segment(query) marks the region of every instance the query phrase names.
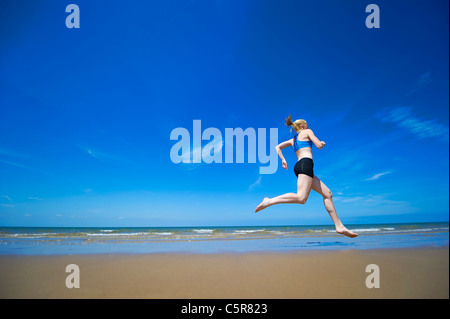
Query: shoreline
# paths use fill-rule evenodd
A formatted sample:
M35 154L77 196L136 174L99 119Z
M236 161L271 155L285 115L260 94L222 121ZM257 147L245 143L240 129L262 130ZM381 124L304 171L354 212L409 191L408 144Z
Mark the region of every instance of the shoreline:
M248 250L218 250L212 251L190 250L156 251L129 251L131 252L119 251L85 252L79 253L46 253L48 254L38 253L34 254L30 253L4 253L0 252L0 262L3 257L7 258L24 257L73 257L96 256L100 257L105 256L127 257L140 256L165 256L176 255L180 256L187 255L270 255L277 255L290 254L294 255L311 254L320 254L336 252L367 252L371 251L376 252L405 251L422 250L444 250L446 249L450 251L450 245L434 245L425 244L421 245L399 247L395 246L389 247L366 247L362 248L354 247L323 247L287 249L278 249ZM243 239L246 240L253 240L251 239Z
M172 253L130 254L114 253L75 255L0 255L0 298L42 298L46 299L73 298L96 298L105 299L128 298L173 299L252 299L347 298L351 299L382 298L449 298L449 246L441 247L334 250L272 251L208 253ZM68 275L65 270L68 264L77 264L80 270L80 288L67 288L65 282ZM366 280L371 273L365 271L369 264L376 264L379 268L380 288L367 289Z
M273 226L233 226L221 227L217 226L199 227L168 227L164 228L154 227L76 227L72 228L56 227L42 228L6 227L0 228L0 255L14 254L33 255L125 253L139 254L154 253L177 253L181 252L196 253L209 253L283 251L293 252L300 250L382 249L433 246L447 246L449 242L448 237L448 221L437 223L377 224L366 224L356 225L352 230L360 234L356 239L337 234L329 225Z

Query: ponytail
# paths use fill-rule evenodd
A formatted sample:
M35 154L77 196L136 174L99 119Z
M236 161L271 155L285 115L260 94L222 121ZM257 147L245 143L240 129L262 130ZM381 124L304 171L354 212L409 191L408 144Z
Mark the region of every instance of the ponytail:
M291 131L292 131L292 127L295 131L297 131L299 130L299 127L293 122L292 121L291 115L289 113L289 115L285 120L285 125L291 127Z
M285 125L289 127L291 127L291 132L292 130L292 128L297 132L301 130L301 125L305 124L307 125L306 121L302 119L297 120L294 122L293 123L290 113L289 115L285 120Z

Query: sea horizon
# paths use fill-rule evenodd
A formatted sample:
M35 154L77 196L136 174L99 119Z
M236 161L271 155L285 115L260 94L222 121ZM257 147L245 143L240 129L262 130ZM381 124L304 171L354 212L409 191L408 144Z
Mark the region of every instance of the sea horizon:
M132 254L177 252L186 253L253 252L269 251L276 252L314 250L373 249L380 248L437 247L448 246L449 222L422 222L420 223L380 223L348 224L347 227L360 235L356 238L349 238L336 233L333 225L270 225L236 226L149 226L130 227L118 226L74 227L16 226L0 227L0 255L53 255L111 253L128 253Z

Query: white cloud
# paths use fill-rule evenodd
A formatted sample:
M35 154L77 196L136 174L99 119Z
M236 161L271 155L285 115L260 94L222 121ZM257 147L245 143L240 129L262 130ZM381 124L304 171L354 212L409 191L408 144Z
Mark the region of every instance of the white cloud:
M391 108L386 108L377 113L376 117L380 119L381 121L395 124L398 127L406 130L415 135L419 138L434 138L439 137L448 140L449 128L443 124L438 123L436 119L432 120L427 120L418 118L413 115L411 107L393 107Z
M364 207L401 207L403 208L410 207L409 203L405 201L401 201L393 200L388 197L392 196L388 194L373 195L375 194L353 195L349 194L344 196L337 196L332 199L335 201L341 203L354 203L353 205Z
M0 163L1 163L13 166L32 171L44 174L53 176L53 174L31 167L22 164L16 161L30 160L32 157L26 154L20 153L13 151L1 148L0 149L0 154L2 157L4 156L8 158L8 160L4 159L5 158L0 158Z
M392 173L392 171L386 171L388 172L384 172L376 174L369 178L365 179L367 181L376 180L380 178L382 176Z
M89 146L77 145L78 149L79 148L87 154L92 157L100 161L105 162L117 164L137 165L138 164L134 162L124 158L115 154L103 152L93 148Z
M249 190L250 190L259 185L260 185L262 178L262 176L259 176L257 180L252 184L249 186Z
M359 201L360 202L365 200L364 197L358 196L354 197L340 197L337 199L343 203L347 203ZM336 198L335 199L336 201Z
M406 92L406 96L408 96L412 94L426 86L434 81L431 76L431 72L427 72L419 76L419 78L416 82L414 88L407 93Z
M13 166L21 168L32 171L37 172L39 173L48 175L53 176L53 174L49 173L48 172L36 169L14 162L8 161L1 159L0 158L0 163L2 163Z
M41 201L44 199L37 197L28 197L28 199L32 200L36 200Z
M8 149L0 148L0 154L3 155L11 157L21 158L25 159L29 159L31 157L28 154L20 153L13 151L12 151Z

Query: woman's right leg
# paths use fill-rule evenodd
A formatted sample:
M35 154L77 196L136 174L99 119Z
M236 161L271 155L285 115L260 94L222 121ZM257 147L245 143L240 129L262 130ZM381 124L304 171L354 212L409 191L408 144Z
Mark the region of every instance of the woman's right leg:
M346 236L351 237L355 237L359 235L347 229L340 220L337 214L332 198L332 194L329 188L315 175L311 188L315 191L323 196L323 201L326 209L333 221L337 232Z
M309 196L313 182L313 178L307 175L303 174L299 174L297 182L297 193L288 193L272 198L264 198L262 202L256 207L255 212L257 212L268 207L276 204L287 203L305 204Z

